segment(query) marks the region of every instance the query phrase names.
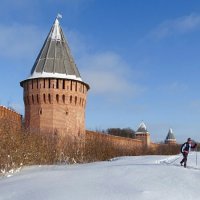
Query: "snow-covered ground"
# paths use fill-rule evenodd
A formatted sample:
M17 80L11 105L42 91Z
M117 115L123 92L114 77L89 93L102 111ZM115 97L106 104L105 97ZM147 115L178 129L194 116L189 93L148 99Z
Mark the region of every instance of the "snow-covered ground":
M69 166L37 166L24 168L24 169L10 177L6 177L0 178L0 200L155 200L159 199L164 200L180 200L185 199L189 200L196 199L200 199L200 154L198 154L199 163L196 167L196 153L194 152L189 155L187 170L180 166L181 157L173 163L169 164L171 162L179 156L149 156L127 157L116 158L111 161Z

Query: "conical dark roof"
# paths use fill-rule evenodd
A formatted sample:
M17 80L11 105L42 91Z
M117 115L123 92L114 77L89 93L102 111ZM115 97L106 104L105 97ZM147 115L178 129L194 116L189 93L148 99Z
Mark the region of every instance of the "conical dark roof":
M147 133L148 132L145 124L144 123L143 121L139 126L136 132L137 133Z
M168 136L167 134L166 140L176 140L172 130L173 129L169 129Z
M50 77L57 78L72 79L82 81L80 74L78 70L71 54L70 51L68 44L64 36L64 34L61 27L59 23L58 17L57 17L48 35L38 56L33 66L31 71L31 75L28 79L39 78Z

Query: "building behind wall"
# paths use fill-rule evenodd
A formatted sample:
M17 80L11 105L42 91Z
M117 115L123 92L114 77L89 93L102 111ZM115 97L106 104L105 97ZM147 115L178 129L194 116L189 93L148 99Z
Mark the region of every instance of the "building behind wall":
M165 140L165 144L176 144L176 139L173 132L171 128L170 128L166 138Z
M58 133L64 135L79 136L85 134L85 117L86 97L89 89L89 85L82 81L82 79L71 54L68 44L65 38L61 26L57 17L32 68L30 76L25 80L20 83L24 91L24 95L23 95L25 107L25 127L35 132Z
M150 135L145 124L144 123L143 121L139 126L135 134L136 139L141 140L142 140L145 146L150 147L151 143L150 139Z

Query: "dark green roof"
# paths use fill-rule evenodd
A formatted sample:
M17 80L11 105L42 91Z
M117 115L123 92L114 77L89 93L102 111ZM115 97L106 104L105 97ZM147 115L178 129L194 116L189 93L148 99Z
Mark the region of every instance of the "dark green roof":
M31 75L28 79L34 78L47 77L64 78L69 79L73 79L81 81L81 77L70 51L68 44L64 36L64 34L57 18L56 19L48 35L38 56L33 66L31 71Z
M169 128L168 136L167 134L166 140L176 140L174 135L171 128L170 130Z

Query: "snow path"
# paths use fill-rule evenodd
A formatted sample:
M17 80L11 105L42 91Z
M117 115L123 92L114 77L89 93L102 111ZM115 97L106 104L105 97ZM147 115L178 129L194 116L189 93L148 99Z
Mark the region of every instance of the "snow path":
M127 157L116 158L111 161L91 163L89 164L65 166L36 166L24 168L20 173L16 173L11 177L7 178L5 177L0 179L0 200L153 200L160 199L165 200L200 199L200 165L196 166L196 154L192 153L189 157L188 162L189 168L185 169L179 166L179 164L181 157L175 162L171 164L168 164L179 156L149 156ZM199 160L200 158L200 154L198 154Z

